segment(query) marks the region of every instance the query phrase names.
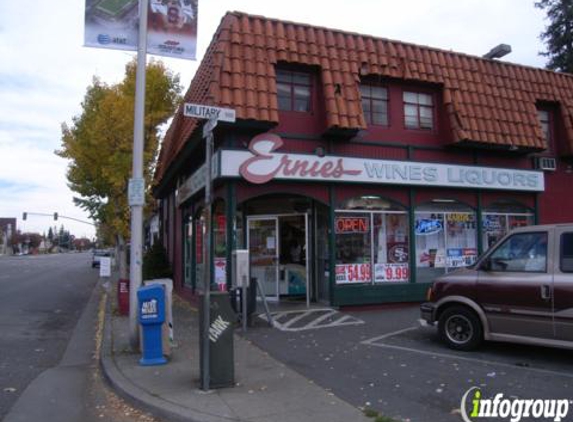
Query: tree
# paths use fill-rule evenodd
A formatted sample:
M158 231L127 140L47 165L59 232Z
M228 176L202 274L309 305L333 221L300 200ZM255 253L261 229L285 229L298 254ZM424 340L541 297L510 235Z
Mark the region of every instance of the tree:
M540 0L535 3L536 7L546 11L547 17L550 22L540 37L546 43L547 51L540 53L540 54L549 58L547 69L563 72L573 73L573 0Z
M120 277L127 278L127 262L125 254L125 241L129 236L129 220L130 212L127 201L127 186L131 174L136 64L135 60L127 64L123 82L109 86L94 77L92 85L88 87L83 103L81 115L74 117L72 125L62 124L62 149L56 152L59 156L70 159L67 175L70 188L80 195L73 200L77 205L86 210L98 225L98 235L107 243L117 245L119 250ZM147 65L146 82L144 158L144 175L148 183L148 200L152 199L149 193L151 176L155 163L159 142L159 129L173 114L180 101L179 75L174 75L160 62L152 61Z

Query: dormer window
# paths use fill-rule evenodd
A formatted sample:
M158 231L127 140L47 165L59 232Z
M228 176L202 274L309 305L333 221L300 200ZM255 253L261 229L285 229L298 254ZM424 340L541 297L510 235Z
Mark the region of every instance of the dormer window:
M284 70L277 70L277 85L278 107L280 111L311 112L311 92L312 84L311 75L307 73Z
M545 109L538 109L537 111L539 120L541 127L542 132L546 141L550 145L552 137L551 124L551 114L549 110Z
M419 92L403 91L404 113L404 123L406 128L410 129L433 130L435 125L434 122L434 106L433 95Z
M375 85L367 84L361 84L360 87L364 117L368 125L375 125L388 126L389 119L388 116L388 111L389 97L387 88Z

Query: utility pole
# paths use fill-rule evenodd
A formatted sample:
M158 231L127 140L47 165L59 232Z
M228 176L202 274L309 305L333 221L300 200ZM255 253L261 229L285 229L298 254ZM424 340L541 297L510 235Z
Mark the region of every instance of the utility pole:
M139 343L137 313L138 309L137 302L137 291L142 283L142 250L143 228L143 208L145 201L145 183L143 174L144 128L146 69L148 0L139 0L139 20L135 102L134 121L134 136L132 170L132 177L129 182L129 204L131 208L131 232L130 255L130 295L129 320L129 337L132 350L138 350Z

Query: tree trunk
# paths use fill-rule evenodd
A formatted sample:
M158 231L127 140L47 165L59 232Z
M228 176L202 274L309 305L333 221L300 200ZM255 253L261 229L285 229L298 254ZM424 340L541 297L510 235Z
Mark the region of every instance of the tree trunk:
M127 261L127 256L125 244L125 240L121 234L117 234L117 250L119 269L119 275L120 279L124 279L129 280L129 271Z

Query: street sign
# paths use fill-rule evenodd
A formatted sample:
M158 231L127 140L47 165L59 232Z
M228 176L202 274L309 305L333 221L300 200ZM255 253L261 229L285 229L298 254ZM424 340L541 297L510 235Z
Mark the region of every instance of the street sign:
M128 200L129 206L141 205L141 206L145 204L145 182L143 178L129 178L128 193Z
M100 277L110 277L111 275L111 258L109 257L100 257Z
M184 116L189 117L199 118L206 119L210 119L216 116L216 120L221 121L233 123L236 121L236 114L234 109L221 108L217 107L191 103L184 103Z

